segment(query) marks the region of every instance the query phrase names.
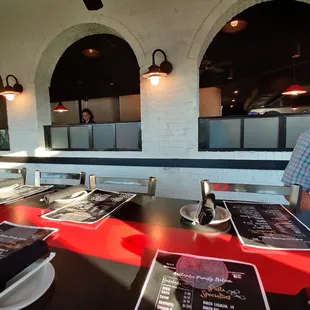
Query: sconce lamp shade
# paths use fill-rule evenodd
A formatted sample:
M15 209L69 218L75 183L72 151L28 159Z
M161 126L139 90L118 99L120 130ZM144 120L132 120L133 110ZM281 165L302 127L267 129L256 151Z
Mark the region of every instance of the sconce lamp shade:
M161 71L160 67L155 64L150 66L148 72L147 72L142 76L145 78L149 79L152 85L157 85L159 82L160 78L167 76L167 73Z
M301 86L297 84L294 84L290 86L283 92L282 91L282 95L288 95L295 96L307 93L307 90L302 87Z
M8 101L12 101L14 100L16 95L18 95L23 92L23 87L22 85L18 83L18 81L16 77L12 75L8 75L6 78L6 85L0 93L0 95L4 96ZM14 86L10 86L8 81L10 77L14 79L15 81L15 82Z
M141 76L144 78L149 79L152 85L157 85L162 77L164 77L171 73L173 68L172 65L167 59L166 55L163 50L159 49L157 49L153 52L152 57L152 65L148 68L148 72L147 72ZM156 65L155 60L155 54L158 52L162 53L164 57L164 61L159 65L161 66Z
M57 113L67 112L68 110L60 101L57 106L53 109L53 112L59 112Z

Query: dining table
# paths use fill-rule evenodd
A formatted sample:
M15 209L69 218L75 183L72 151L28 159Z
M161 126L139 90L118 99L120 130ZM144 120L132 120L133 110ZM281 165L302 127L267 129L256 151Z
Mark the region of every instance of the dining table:
M0 222L5 220L18 224L45 227L58 228L58 232L47 239L51 251L57 254L51 262L55 270L55 277L52 285L43 296L25 309L41 310L84 309L94 310L99 309L134 309L157 248L164 251L235 260L254 264L259 272L271 310L308 309L305 297L300 291L304 288L310 287L310 251L284 251L244 247L239 240L233 226L230 221L215 228L200 228L181 219L180 210L182 206L198 202L191 200L155 197L139 194L116 211L112 215L93 224L86 224L63 221L53 221L40 217L44 214L64 206L57 203L46 204L42 199L43 193L6 205L0 205ZM224 203L221 200L216 202L220 205Z

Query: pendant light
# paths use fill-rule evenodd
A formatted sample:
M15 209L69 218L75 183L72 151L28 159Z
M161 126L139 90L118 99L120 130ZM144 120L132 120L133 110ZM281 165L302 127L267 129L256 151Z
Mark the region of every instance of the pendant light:
M243 20L234 19L229 22L225 24L225 25L222 29L223 32L230 34L235 34L243 30L247 27L247 22L244 20Z
M292 56L293 60L293 70L294 74L293 79L293 84L287 88L283 93L282 91L282 95L296 96L307 93L307 90L298 84L296 80L296 59L300 57L300 46L299 44L297 50L299 51Z
M53 109L53 112L57 112L59 113L66 112L69 110L61 103L63 102L59 102L57 106Z

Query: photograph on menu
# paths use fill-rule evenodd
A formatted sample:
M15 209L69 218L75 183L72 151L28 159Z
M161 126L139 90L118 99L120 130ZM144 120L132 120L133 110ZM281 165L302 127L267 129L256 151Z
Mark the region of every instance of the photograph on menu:
M46 214L41 217L51 220L58 221L68 221L72 222L90 224L95 223L100 220L107 217L130 200L135 197L135 194L129 193L110 192L96 189L85 197L85 198L72 203L68 205Z
M33 243L38 240L44 240L54 233L59 230L55 228L50 228L33 226L29 226L19 225L6 221L5 221L0 224L0 259L6 256L15 251Z

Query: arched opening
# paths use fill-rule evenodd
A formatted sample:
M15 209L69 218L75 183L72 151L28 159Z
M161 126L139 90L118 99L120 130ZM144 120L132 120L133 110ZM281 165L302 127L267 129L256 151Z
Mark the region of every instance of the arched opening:
M140 83L139 66L135 55L129 44L123 39L113 35L107 34L98 34L83 38L71 45L64 53L59 60L53 73L50 86L50 95L52 119L52 124L72 124L81 122L81 110L87 108L91 110L95 117L95 122L140 121ZM56 106L60 101L69 110L65 113L53 113L53 110Z
M308 4L297 1L275 1L261 3L253 6L236 15L229 16L205 52L199 67L200 79L200 117L231 117L230 119L211 121L205 126L211 126L210 131L217 132L214 142L209 148L224 149L233 149L290 150L294 145L299 133L305 129L307 122L305 118L281 117L281 114L306 113L310 110L310 77L308 73L310 68L310 45L309 41L310 29L306 22L310 14L310 8ZM291 84L300 86L305 94L297 96L289 96L283 95ZM274 116L269 119L245 119L241 116L255 115ZM222 139L219 139L219 134L222 130ZM222 140L219 146L215 142ZM267 136L270 141L265 144ZM259 139L263 143L256 143ZM238 28L243 23L244 27ZM244 2L245 7L249 3ZM290 127L290 132L286 131Z
M49 90L53 73L59 60L66 50L73 44L83 38L89 36L101 34L106 34L118 37L128 42L135 55L140 68L145 66L146 62L144 53L138 41L126 27L119 23L111 19L101 18L101 21L106 25L93 22L80 24L72 26L64 30L60 28L55 30L57 34L54 38L50 37L47 41L43 43L41 50L36 58L37 65L33 80L35 89L35 97L38 123L39 145L43 147L45 143L44 136L43 125L51 125L51 112Z

